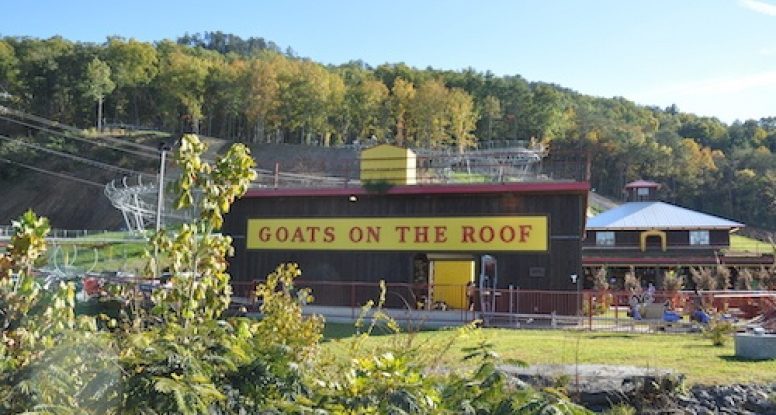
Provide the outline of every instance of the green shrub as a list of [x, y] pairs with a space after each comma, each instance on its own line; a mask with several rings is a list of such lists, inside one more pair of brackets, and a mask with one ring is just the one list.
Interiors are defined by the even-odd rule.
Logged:
[[712, 341], [712, 345], [720, 347], [725, 345], [729, 339], [730, 335], [735, 332], [735, 328], [731, 322], [725, 320], [721, 320], [717, 318], [712, 318], [710, 322], [703, 332], [704, 337], [705, 337]]
[[[162, 231], [153, 236], [151, 248], [170, 262], [171, 286], [154, 292], [149, 301], [130, 287], [116, 287], [115, 297], [124, 300], [110, 303], [121, 310], [94, 310], [99, 316], [76, 316], [74, 284], [62, 284], [51, 292], [44, 291], [30, 270], [44, 249], [48, 222], [28, 212], [15, 226], [16, 234], [9, 245], [9, 254], [0, 257], [0, 413], [77, 414], [278, 414], [492, 414], [532, 413], [575, 414], [590, 413], [556, 390], [537, 391], [510, 381], [490, 343], [483, 340], [475, 347], [463, 350], [475, 369], [461, 373], [447, 373], [439, 368], [439, 362], [462, 336], [479, 335], [474, 324], [456, 330], [457, 335], [441, 342], [419, 341], [412, 334], [394, 337], [369, 350], [363, 344], [381, 318], [396, 333], [400, 327], [381, 311], [385, 289], [366, 329], [350, 339], [344, 359], [331, 358], [320, 351], [323, 319], [303, 316], [301, 307], [312, 300], [311, 292], [293, 288], [300, 271], [295, 264], [282, 264], [257, 287], [262, 319], [225, 318], [231, 295], [225, 261], [231, 250], [231, 239], [216, 233], [231, 202], [246, 190], [253, 165], [244, 147], [235, 147], [213, 166], [199, 159], [205, 147], [194, 137], [185, 135], [177, 158], [184, 173], [176, 188], [180, 207], [200, 200], [200, 217], [172, 233]], [[149, 275], [155, 275], [160, 267], [156, 255], [149, 260]]]
[[636, 409], [629, 405], [625, 404], [619, 404], [613, 406], [607, 410], [602, 413], [605, 415], [636, 415], [637, 413]]

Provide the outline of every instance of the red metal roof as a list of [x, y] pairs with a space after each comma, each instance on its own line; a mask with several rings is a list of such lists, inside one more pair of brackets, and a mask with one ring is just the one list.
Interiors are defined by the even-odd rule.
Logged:
[[[589, 182], [538, 182], [522, 183], [475, 184], [410, 185], [396, 186], [389, 189], [385, 194], [392, 195], [441, 194], [467, 194], [490, 193], [586, 193], [590, 187]], [[249, 189], [243, 197], [247, 198], [264, 197], [347, 196], [351, 195], [360, 196], [373, 194], [360, 187], [320, 188], [257, 188]]]
[[638, 180], [633, 182], [632, 182], [625, 185], [625, 189], [632, 188], [641, 188], [645, 187], [652, 188], [656, 188], [660, 186], [658, 183], [650, 181], [642, 180]]

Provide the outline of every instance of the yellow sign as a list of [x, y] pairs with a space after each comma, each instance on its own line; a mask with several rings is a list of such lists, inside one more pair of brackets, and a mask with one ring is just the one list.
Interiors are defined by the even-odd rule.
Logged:
[[332, 250], [377, 251], [522, 251], [545, 252], [548, 248], [548, 221], [546, 216], [500, 216], [496, 217], [436, 217], [390, 218], [384, 217], [252, 219], [248, 220], [247, 235], [247, 248], [267, 250]]

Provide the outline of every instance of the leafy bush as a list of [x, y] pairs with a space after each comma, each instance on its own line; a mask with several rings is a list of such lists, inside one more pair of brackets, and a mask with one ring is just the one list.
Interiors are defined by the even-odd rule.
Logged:
[[738, 276], [737, 276], [735, 288], [739, 290], [751, 290], [754, 277], [752, 273], [749, 269], [744, 268], [739, 270]]
[[676, 273], [676, 272], [672, 270], [664, 274], [663, 281], [663, 289], [670, 293], [674, 293], [679, 291], [684, 288], [684, 278]]
[[591, 316], [604, 315], [608, 311], [609, 311], [614, 301], [613, 295], [607, 292], [604, 292], [585, 300], [582, 306], [582, 311], [584, 316]]
[[629, 405], [625, 404], [619, 404], [613, 406], [607, 410], [602, 413], [605, 415], [636, 415], [637, 413], [636, 409]]
[[716, 280], [716, 286], [721, 289], [726, 290], [731, 287], [730, 280], [731, 276], [731, 272], [729, 268], [720, 264], [718, 264], [715, 269], [714, 276]]
[[705, 267], [701, 267], [697, 268], [691, 267], [690, 271], [693, 282], [698, 289], [703, 290], [713, 290], [717, 289], [719, 280], [715, 276], [710, 269]]
[[601, 267], [591, 278], [594, 288], [597, 292], [595, 296], [591, 298], [583, 304], [583, 315], [588, 316], [605, 314], [610, 308], [614, 300], [613, 296], [609, 292], [610, 286], [608, 280], [608, 273], [606, 267]]
[[624, 412], [619, 413], [673, 413], [676, 411], [674, 399], [677, 394], [684, 389], [684, 380], [682, 376], [669, 374], [668, 375], [650, 376], [646, 376], [637, 380], [628, 394], [628, 403], [633, 406], [633, 411], [629, 410], [627, 405], [613, 408]]
[[593, 288], [597, 291], [601, 292], [606, 291], [610, 288], [609, 283], [607, 278], [608, 274], [606, 267], [602, 267], [592, 276]]
[[147, 274], [154, 275], [160, 267], [157, 257], [168, 258], [172, 275], [169, 288], [155, 291], [149, 302], [130, 287], [113, 287], [112, 293], [121, 309], [113, 315], [76, 315], [74, 285], [64, 284], [45, 292], [32, 274], [32, 265], [44, 250], [48, 223], [29, 212], [13, 225], [16, 233], [8, 247], [9, 255], [0, 256], [0, 413], [71, 414], [313, 414], [431, 414], [540, 413], [573, 414], [589, 413], [555, 390], [537, 391], [511, 381], [499, 367], [499, 358], [487, 341], [465, 351], [476, 368], [462, 373], [446, 373], [438, 363], [460, 337], [478, 334], [474, 325], [459, 328], [451, 339], [443, 342], [416, 342], [414, 335], [396, 336], [372, 350], [362, 346], [380, 318], [396, 333], [399, 326], [380, 311], [384, 292], [365, 332], [352, 338], [345, 361], [328, 357], [319, 349], [323, 324], [322, 318], [302, 316], [302, 305], [313, 300], [310, 291], [293, 289], [300, 271], [295, 264], [281, 264], [257, 289], [262, 319], [224, 318], [231, 296], [225, 258], [231, 253], [231, 239], [216, 233], [231, 202], [246, 190], [253, 163], [244, 147], [236, 146], [213, 166], [199, 159], [204, 147], [194, 136], [184, 136], [178, 158], [184, 177], [177, 186], [179, 207], [200, 201], [200, 218], [172, 233], [162, 231], [153, 236]]
[[776, 289], [776, 262], [773, 266], [767, 267], [761, 265], [759, 272], [758, 270], [757, 278], [759, 282], [760, 288], [765, 289]]
[[729, 339], [730, 335], [735, 332], [735, 328], [731, 322], [717, 318], [712, 318], [710, 322], [703, 332], [704, 337], [705, 337], [712, 341], [712, 345], [720, 347], [725, 345]]
[[641, 282], [632, 272], [628, 272], [625, 276], [624, 281], [624, 286], [626, 290], [633, 294], [641, 289]]

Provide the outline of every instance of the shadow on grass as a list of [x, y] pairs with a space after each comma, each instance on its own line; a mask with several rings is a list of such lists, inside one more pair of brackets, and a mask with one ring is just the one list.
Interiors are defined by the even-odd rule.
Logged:
[[703, 344], [686, 344], [682, 346], [683, 348], [688, 349], [723, 349], [727, 346], [717, 346], [709, 343], [705, 343]]
[[591, 339], [605, 339], [616, 338], [631, 339], [635, 339], [639, 338], [639, 336], [631, 334], [612, 334], [610, 335], [593, 335], [586, 338]]
[[[324, 327], [323, 334], [324, 341], [341, 339], [351, 337], [357, 334], [357, 331], [354, 323], [334, 323], [327, 322]], [[427, 327], [419, 328], [414, 325], [409, 325], [399, 324], [402, 333], [410, 333], [432, 331], [440, 330], [437, 328]], [[371, 334], [372, 337], [391, 335], [396, 334], [384, 324], [377, 324], [374, 328]], [[361, 329], [362, 331], [367, 329], [368, 325], [365, 324]]]
[[773, 359], [748, 359], [740, 357], [733, 355], [723, 355], [725, 356], [720, 356], [720, 360], [721, 359], [727, 362], [736, 363], [755, 363], [770, 362], [775, 360]]

